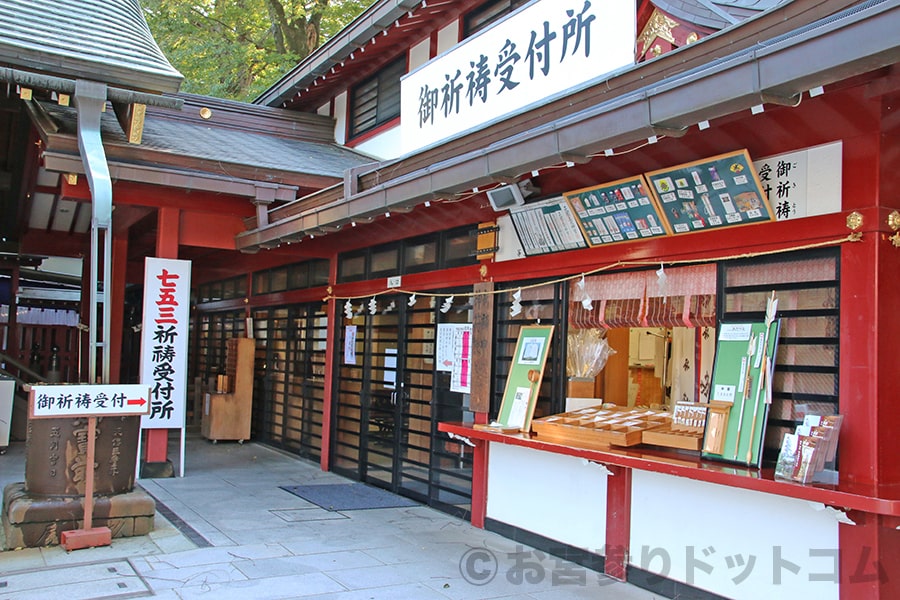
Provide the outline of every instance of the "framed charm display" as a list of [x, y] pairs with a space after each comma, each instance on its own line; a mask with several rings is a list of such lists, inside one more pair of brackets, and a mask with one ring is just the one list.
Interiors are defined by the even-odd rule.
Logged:
[[774, 220], [775, 216], [760, 184], [757, 173], [746, 150], [738, 151], [651, 172], [645, 174], [651, 190], [658, 201], [663, 219], [674, 234]]
[[575, 214], [577, 221], [589, 245], [594, 247], [617, 242], [669, 235], [665, 223], [661, 217], [655, 201], [647, 189], [647, 184], [643, 176], [638, 176], [619, 180], [592, 187], [567, 192], [565, 196]]

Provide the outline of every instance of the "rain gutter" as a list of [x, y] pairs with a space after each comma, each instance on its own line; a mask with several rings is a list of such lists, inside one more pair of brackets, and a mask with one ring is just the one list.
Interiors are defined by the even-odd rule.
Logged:
[[[76, 92], [77, 81], [60, 77], [16, 69], [3, 67], [0, 71], [0, 81], [11, 83], [27, 88], [52, 90], [57, 92], [71, 95]], [[180, 110], [183, 104], [183, 99], [179, 98], [112, 87], [108, 87], [106, 96], [111, 102], [126, 104], [142, 104]]]

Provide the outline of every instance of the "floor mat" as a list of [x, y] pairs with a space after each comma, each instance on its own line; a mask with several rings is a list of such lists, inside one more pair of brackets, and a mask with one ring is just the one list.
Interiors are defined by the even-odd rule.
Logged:
[[280, 488], [330, 511], [339, 511], [403, 507], [418, 506], [417, 502], [408, 499], [379, 488], [361, 483], [351, 483], [349, 484], [328, 484], [312, 485], [280, 486]]

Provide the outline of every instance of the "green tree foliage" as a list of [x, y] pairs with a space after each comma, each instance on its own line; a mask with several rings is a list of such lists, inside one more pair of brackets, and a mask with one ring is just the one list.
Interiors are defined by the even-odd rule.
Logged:
[[168, 59], [185, 77], [181, 91], [250, 102], [375, 1], [367, 0], [141, 0], [147, 21], [156, 40]]

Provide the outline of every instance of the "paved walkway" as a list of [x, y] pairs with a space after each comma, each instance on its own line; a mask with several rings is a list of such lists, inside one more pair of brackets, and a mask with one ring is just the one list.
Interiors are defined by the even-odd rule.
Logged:
[[[331, 512], [283, 490], [280, 486], [350, 482], [335, 474], [322, 472], [318, 465], [258, 444], [210, 443], [201, 438], [188, 436], [185, 477], [139, 480], [139, 485], [158, 500], [154, 531], [146, 536], [114, 539], [110, 546], [66, 552], [59, 547], [21, 549], [0, 552], [0, 600], [64, 599], [71, 600], [151, 597], [175, 600], [202, 598], [229, 599], [385, 600], [544, 599], [594, 599], [653, 600], [660, 598], [642, 589], [609, 580], [603, 575], [532, 550], [498, 535], [472, 527], [469, 523], [424, 506]], [[12, 443], [7, 454], [0, 457], [0, 486], [24, 479], [24, 444]], [[515, 552], [534, 567], [523, 571], [515, 569]], [[177, 444], [171, 457], [177, 463]]]

